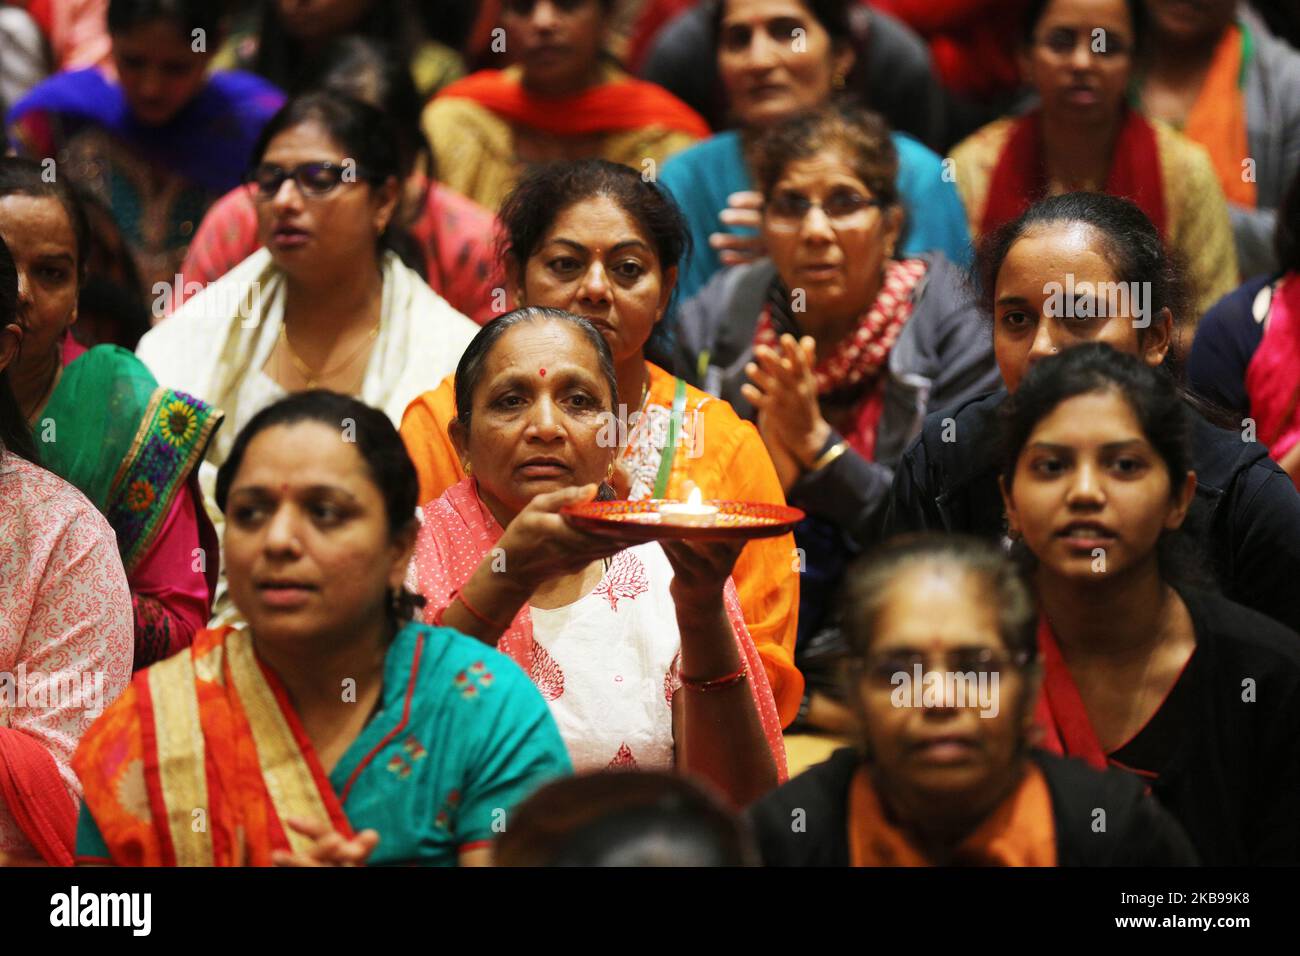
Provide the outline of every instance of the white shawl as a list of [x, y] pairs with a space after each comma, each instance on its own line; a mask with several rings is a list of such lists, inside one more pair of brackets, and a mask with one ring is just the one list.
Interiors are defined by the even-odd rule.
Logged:
[[[240, 428], [260, 409], [240, 406], [247, 380], [263, 369], [276, 343], [284, 317], [285, 279], [263, 248], [189, 300], [141, 339], [136, 352], [161, 384], [187, 392], [226, 412], [226, 425], [217, 433], [206, 460], [217, 467], [224, 461]], [[479, 327], [454, 309], [390, 251], [382, 262], [383, 284], [380, 325], [358, 398], [384, 411], [397, 427], [409, 402], [455, 371], [459, 358]]]
[[[201, 291], [141, 338], [136, 353], [162, 385], [190, 393], [224, 411], [227, 417], [208, 449], [199, 477], [209, 515], [220, 533], [224, 523], [214, 501], [216, 471], [228, 455], [238, 432], [267, 401], [267, 390], [259, 375], [277, 342], [284, 316], [286, 279], [263, 248]], [[478, 325], [448, 304], [390, 251], [382, 261], [383, 286], [380, 325], [358, 398], [384, 412], [397, 427], [409, 402], [453, 373], [464, 350], [479, 329]], [[212, 617], [229, 620], [223, 577]]]

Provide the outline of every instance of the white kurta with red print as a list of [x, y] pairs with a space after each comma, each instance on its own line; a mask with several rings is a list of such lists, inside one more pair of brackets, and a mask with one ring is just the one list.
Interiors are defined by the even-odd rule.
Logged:
[[553, 610], [530, 608], [535, 641], [532, 677], [551, 709], [577, 772], [611, 768], [671, 769], [674, 762], [671, 699], [678, 686], [680, 635], [669, 587], [674, 572], [661, 547], [653, 542], [617, 553], [595, 590], [572, 604]]

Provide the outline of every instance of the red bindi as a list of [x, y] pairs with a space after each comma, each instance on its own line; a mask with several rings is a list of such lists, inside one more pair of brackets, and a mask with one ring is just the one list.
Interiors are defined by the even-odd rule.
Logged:
[[542, 368], [538, 370], [541, 377], [545, 377], [546, 373], [546, 368]]

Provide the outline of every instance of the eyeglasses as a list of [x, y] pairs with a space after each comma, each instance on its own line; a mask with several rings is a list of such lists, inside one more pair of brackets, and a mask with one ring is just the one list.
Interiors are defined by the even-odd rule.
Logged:
[[1073, 55], [1081, 40], [1091, 53], [1105, 60], [1113, 60], [1128, 56], [1133, 48], [1130, 42], [1121, 37], [1114, 36], [1099, 28], [1091, 31], [1078, 31], [1066, 28], [1056, 28], [1035, 39], [1035, 44], [1050, 53], [1053, 57], [1064, 59]]
[[353, 165], [341, 165], [326, 161], [304, 163], [290, 169], [274, 164], [263, 163], [252, 170], [245, 180], [255, 199], [265, 201], [275, 197], [286, 180], [293, 179], [304, 196], [314, 198], [327, 195], [343, 182], [354, 182], [359, 178], [364, 178], [362, 171]]
[[766, 217], [769, 228], [785, 231], [793, 231], [798, 229], [812, 208], [819, 208], [835, 227], [846, 228], [858, 225], [867, 211], [885, 205], [879, 200], [848, 191], [834, 193], [823, 202], [816, 202], [796, 193], [780, 193], [766, 204]]
[[957, 649], [945, 655], [937, 667], [930, 667], [925, 654], [906, 650], [888, 651], [869, 655], [855, 666], [859, 675], [879, 687], [889, 688], [896, 684], [895, 675], [902, 673], [911, 678], [919, 665], [923, 674], [929, 671], [982, 675], [1024, 667], [1030, 656], [1025, 652], [1010, 653], [987, 647]]

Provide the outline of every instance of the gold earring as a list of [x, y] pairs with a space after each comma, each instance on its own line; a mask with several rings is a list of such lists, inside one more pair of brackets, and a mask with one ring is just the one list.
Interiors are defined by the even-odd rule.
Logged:
[[472, 475], [472, 463], [467, 459], [464, 463], [464, 472], [467, 477]]
[[834, 89], [839, 90], [843, 90], [846, 85], [846, 79], [845, 75], [841, 73], [838, 73], [833, 76], [832, 83]]
[[611, 479], [614, 471], [615, 465], [613, 461], [611, 461], [607, 469], [607, 472], [605, 477], [607, 481]]

